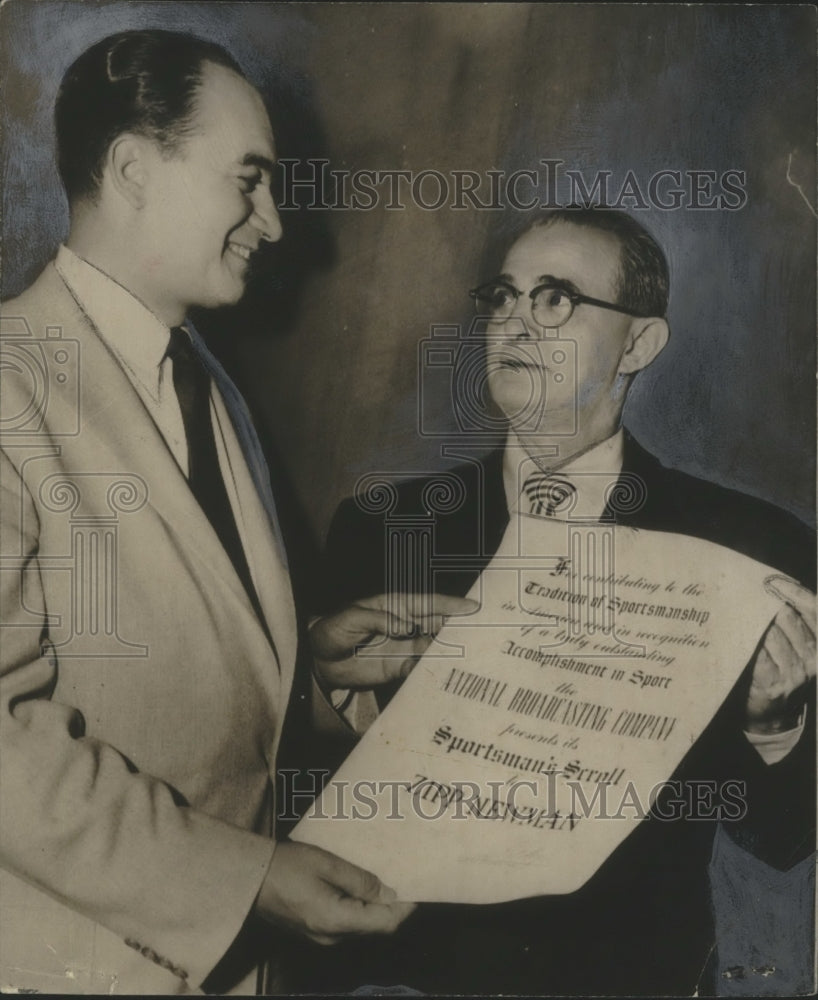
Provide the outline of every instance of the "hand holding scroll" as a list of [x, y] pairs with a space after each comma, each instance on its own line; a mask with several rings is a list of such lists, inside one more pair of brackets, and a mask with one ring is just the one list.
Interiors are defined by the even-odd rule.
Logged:
[[478, 603], [469, 599], [442, 595], [387, 595], [383, 594], [361, 600], [315, 622], [310, 629], [310, 638], [317, 674], [328, 688], [364, 689], [405, 678], [442, 626], [448, 616], [473, 613]]
[[256, 902], [256, 912], [268, 922], [294, 930], [321, 944], [332, 944], [349, 935], [392, 933], [415, 907], [411, 904], [397, 902], [395, 892], [385, 886], [374, 874], [319, 848], [304, 844], [280, 843], [276, 847], [270, 867]]
[[766, 632], [762, 646], [756, 655], [746, 709], [748, 731], [763, 734], [780, 732], [795, 728], [805, 701], [807, 685], [816, 676], [816, 596], [807, 589], [784, 577], [774, 577], [767, 588], [786, 602]]

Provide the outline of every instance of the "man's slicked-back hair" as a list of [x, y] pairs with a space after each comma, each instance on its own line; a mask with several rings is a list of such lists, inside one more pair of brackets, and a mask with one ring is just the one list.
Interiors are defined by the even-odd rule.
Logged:
[[222, 66], [244, 76], [237, 62], [219, 45], [188, 34], [156, 29], [121, 32], [99, 41], [76, 59], [63, 78], [55, 106], [55, 121], [60, 175], [70, 203], [80, 198], [94, 199], [98, 192], [109, 147], [117, 136], [129, 132], [154, 140], [168, 153], [175, 152], [192, 129], [196, 96], [205, 62]]
[[508, 247], [528, 231], [563, 223], [607, 233], [616, 239], [620, 247], [619, 275], [617, 285], [617, 304], [645, 317], [666, 317], [669, 297], [669, 269], [665, 253], [650, 232], [637, 220], [621, 210], [596, 207], [567, 207], [545, 211], [533, 222], [518, 229]]

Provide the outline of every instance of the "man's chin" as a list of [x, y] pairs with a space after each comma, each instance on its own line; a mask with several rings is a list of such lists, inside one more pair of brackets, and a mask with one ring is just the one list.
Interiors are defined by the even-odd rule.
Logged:
[[219, 284], [218, 288], [210, 287], [211, 301], [209, 305], [202, 304], [207, 308], [216, 308], [233, 306], [239, 303], [244, 296], [248, 284], [246, 275], [241, 275], [231, 272], [227, 277], [223, 277]]

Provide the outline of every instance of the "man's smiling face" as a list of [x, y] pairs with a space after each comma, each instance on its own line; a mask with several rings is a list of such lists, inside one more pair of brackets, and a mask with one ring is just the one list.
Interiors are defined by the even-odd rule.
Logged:
[[236, 303], [244, 292], [251, 256], [262, 240], [275, 241], [281, 237], [281, 226], [270, 189], [275, 150], [271, 125], [259, 93], [246, 81], [228, 68], [205, 62], [190, 133], [171, 155], [152, 144], [142, 221], [145, 238], [143, 267], [154, 299], [164, 311], [185, 313], [191, 306], [216, 307]]

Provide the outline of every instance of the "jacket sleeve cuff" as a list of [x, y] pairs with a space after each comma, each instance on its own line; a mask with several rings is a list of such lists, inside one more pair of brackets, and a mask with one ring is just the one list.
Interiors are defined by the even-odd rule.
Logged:
[[188, 986], [200, 987], [226, 953], [241, 931], [252, 910], [271, 863], [275, 848], [275, 841], [255, 834], [246, 834], [240, 843], [225, 851], [218, 871], [209, 870], [207, 880], [211, 888], [203, 898], [203, 909], [211, 911], [212, 919], [190, 921], [190, 936], [183, 931], [173, 950], [174, 955], [187, 965], [179, 969]]
[[745, 731], [745, 737], [761, 757], [765, 764], [772, 765], [781, 761], [792, 751], [799, 741], [804, 731], [806, 719], [806, 709], [805, 707], [795, 728], [778, 733], [766, 734], [753, 733]]

